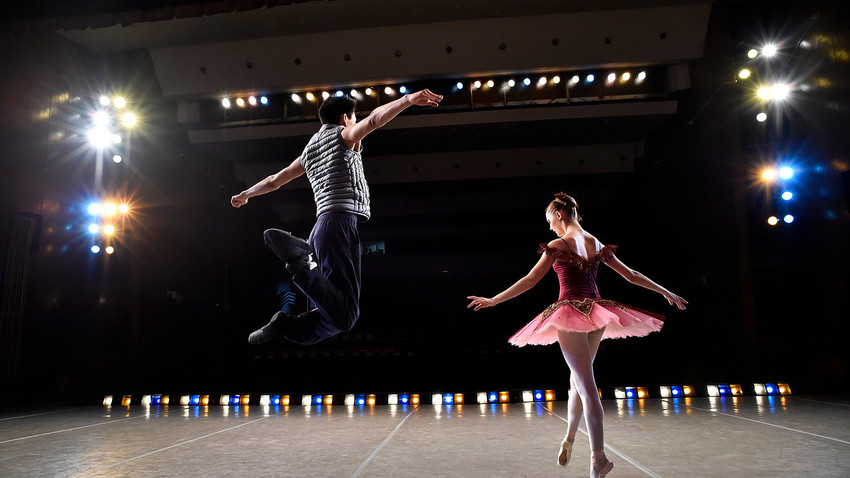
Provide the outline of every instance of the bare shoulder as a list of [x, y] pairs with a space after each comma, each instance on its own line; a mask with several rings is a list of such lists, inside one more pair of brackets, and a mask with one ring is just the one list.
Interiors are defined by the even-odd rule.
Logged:
[[564, 251], [568, 250], [567, 246], [561, 238], [556, 238], [548, 243], [547, 246], [548, 248], [553, 249]]

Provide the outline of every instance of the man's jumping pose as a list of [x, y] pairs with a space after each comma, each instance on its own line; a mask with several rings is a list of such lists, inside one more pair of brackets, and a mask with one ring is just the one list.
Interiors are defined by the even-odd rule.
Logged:
[[[355, 115], [356, 100], [349, 96], [331, 97], [324, 101], [318, 111], [323, 126], [310, 140], [299, 157], [288, 166], [233, 197], [230, 203], [237, 208], [246, 204], [249, 198], [274, 191], [306, 172], [314, 194], [317, 211], [317, 221], [307, 242], [279, 229], [269, 229], [264, 232], [265, 242], [286, 265], [286, 269], [293, 275], [293, 281], [317, 307], [299, 315], [276, 312], [270, 322], [249, 336], [249, 342], [256, 345], [284, 338], [292, 342], [308, 345], [351, 329], [359, 316], [360, 276], [360, 243], [357, 223], [366, 221], [370, 216], [370, 198], [362, 167], [361, 142], [365, 136], [386, 124], [402, 111], [413, 105], [437, 107], [442, 97], [426, 89], [403, 97], [376, 108], [365, 120], [358, 122]], [[312, 253], [316, 262], [309, 260]]]

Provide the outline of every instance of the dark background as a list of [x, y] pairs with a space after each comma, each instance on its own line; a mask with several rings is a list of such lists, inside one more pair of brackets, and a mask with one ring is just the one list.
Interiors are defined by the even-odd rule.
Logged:
[[[73, 14], [68, 4], [46, 2], [5, 7], [0, 80], [0, 218], [0, 269], [5, 271], [15, 218], [31, 218], [35, 226], [16, 341], [5, 342], [4, 402], [27, 397], [94, 403], [104, 393], [364, 393], [500, 390], [568, 387], [568, 372], [557, 346], [514, 348], [505, 340], [557, 297], [557, 282], [551, 273], [534, 290], [496, 308], [474, 313], [465, 308], [468, 294], [494, 295], [521, 277], [535, 264], [537, 244], [552, 239], [542, 212], [554, 193], [563, 190], [578, 199], [586, 229], [606, 243], [619, 245], [621, 260], [690, 301], [684, 313], [670, 308], [660, 296], [630, 285], [606, 267], [599, 272], [602, 296], [667, 315], [664, 332], [646, 337], [603, 342], [596, 364], [597, 381], [607, 395], [611, 386], [788, 381], [796, 393], [842, 393], [847, 391], [848, 201], [848, 63], [847, 8], [829, 2], [739, 2], [714, 3], [703, 58], [691, 64], [691, 88], [674, 93], [680, 111], [645, 134], [645, 152], [629, 173], [371, 184], [373, 218], [360, 228], [364, 242], [384, 241], [386, 255], [363, 257], [362, 316], [353, 330], [311, 347], [280, 344], [252, 348], [246, 335], [267, 321], [291, 286], [281, 265], [261, 242], [266, 227], [281, 227], [306, 237], [313, 221], [282, 224], [275, 208], [312, 201], [308, 188], [285, 189], [235, 210], [228, 198], [250, 185], [237, 180], [233, 163], [190, 144], [173, 102], [162, 96], [147, 51], [95, 56], [52, 32], [20, 31], [7, 22]], [[130, 84], [145, 97], [146, 134], [136, 139], [126, 168], [106, 170], [103, 183], [133, 198], [132, 234], [110, 260], [90, 254], [76, 223], [93, 192], [93, 153], [78, 145], [49, 142], [50, 126], [31, 119], [54, 94], [111, 84]], [[826, 78], [830, 84], [799, 97], [777, 128], [753, 123], [744, 90], [726, 82], [732, 61], [763, 35], [784, 32], [825, 35], [834, 43], [831, 53], [796, 50], [791, 61], [810, 78]], [[490, 150], [522, 147], [540, 140], [508, 126], [495, 131], [484, 127], [454, 131], [419, 128], [413, 141], [405, 131], [378, 131], [367, 139], [366, 167], [370, 156], [414, 154], [426, 150]], [[794, 224], [770, 228], [764, 219], [775, 205], [754, 179], [761, 166], [779, 156], [792, 159], [798, 170]], [[89, 1], [84, 12], [128, 7]], [[270, 174], [290, 160], [269, 163]], [[299, 294], [294, 310], [307, 306]]]

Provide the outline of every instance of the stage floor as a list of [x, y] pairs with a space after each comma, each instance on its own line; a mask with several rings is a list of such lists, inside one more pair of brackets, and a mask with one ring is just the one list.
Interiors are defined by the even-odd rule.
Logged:
[[[59, 408], [0, 414], [0, 477], [61, 476], [217, 476], [282, 477], [287, 476], [368, 477], [449, 476], [453, 477], [588, 476], [589, 450], [583, 423], [567, 470], [556, 465], [557, 448], [565, 430], [565, 401], [549, 403], [519, 403], [487, 405], [353, 406], [231, 407], [156, 406]], [[727, 398], [605, 400], [607, 455], [616, 465], [610, 477], [846, 477], [850, 476], [850, 399], [830, 397], [747, 397]]]

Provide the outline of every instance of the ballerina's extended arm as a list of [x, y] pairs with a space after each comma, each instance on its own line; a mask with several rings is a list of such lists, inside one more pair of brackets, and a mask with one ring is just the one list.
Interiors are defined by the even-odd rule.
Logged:
[[529, 273], [504, 291], [491, 298], [480, 297], [476, 296], [468, 296], [467, 299], [473, 300], [467, 307], [476, 310], [483, 308], [491, 307], [515, 297], [534, 287], [542, 278], [552, 266], [554, 260], [549, 254], [544, 253]]
[[615, 255], [612, 254], [604, 263], [620, 274], [624, 278], [631, 283], [640, 286], [658, 293], [664, 296], [670, 304], [676, 306], [681, 310], [685, 310], [685, 305], [689, 303], [683, 298], [673, 293], [654, 282], [646, 276], [641, 273], [630, 268], [621, 262]]

